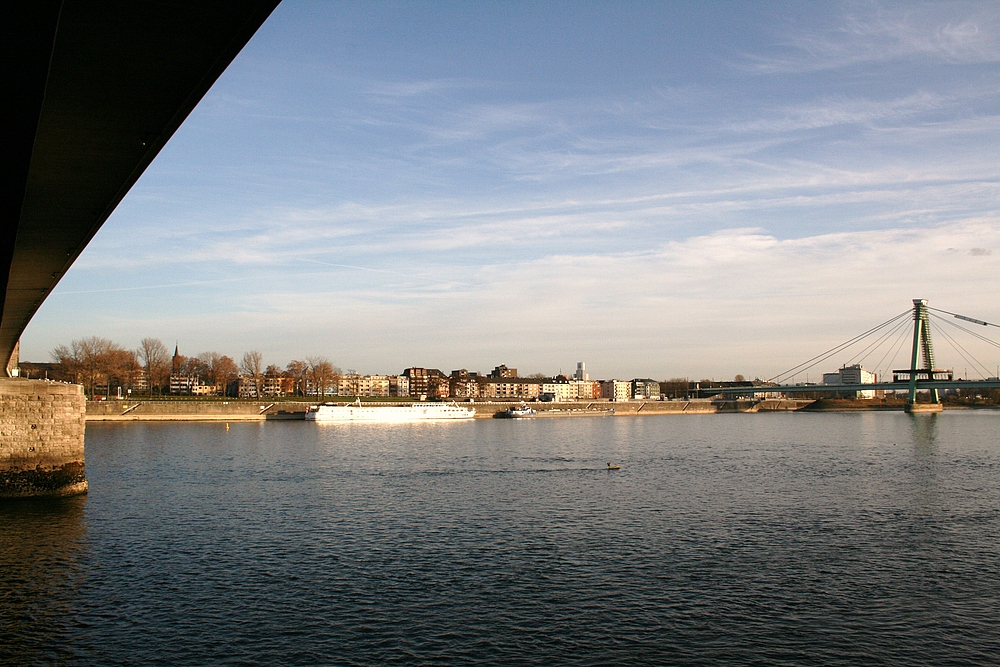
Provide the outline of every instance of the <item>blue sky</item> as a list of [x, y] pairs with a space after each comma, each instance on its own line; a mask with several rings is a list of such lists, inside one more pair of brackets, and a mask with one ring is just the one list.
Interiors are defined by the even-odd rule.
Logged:
[[[580, 359], [599, 377], [769, 377], [906, 309], [915, 296], [947, 309], [999, 322], [1000, 230], [1000, 11], [995, 3], [853, 3], [539, 3], [313, 3], [284, 1], [182, 126], [42, 307], [22, 338], [22, 359], [46, 360], [52, 347], [89, 334], [111, 338], [131, 347], [146, 335], [179, 342], [182, 353], [262, 351], [268, 364], [317, 354], [360, 372], [398, 372], [409, 365], [487, 370], [502, 362], [528, 372], [570, 371]], [[970, 344], [979, 359], [993, 366], [997, 354]], [[942, 361], [960, 369], [962, 361], [938, 345]]]

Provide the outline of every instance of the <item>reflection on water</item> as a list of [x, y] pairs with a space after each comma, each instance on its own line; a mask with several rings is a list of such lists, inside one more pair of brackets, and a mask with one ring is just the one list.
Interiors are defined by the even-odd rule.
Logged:
[[477, 421], [443, 425], [348, 425], [334, 429], [299, 423], [221, 424], [113, 424], [88, 426], [89, 496], [57, 502], [0, 504], [0, 664], [134, 664], [189, 665], [437, 664], [724, 665], [995, 664], [1000, 647], [995, 614], [1000, 591], [1000, 484], [1000, 412], [954, 414], [797, 414]]
[[912, 437], [917, 452], [928, 452], [932, 450], [937, 437], [937, 430], [940, 413], [917, 413], [909, 415], [912, 431]]
[[18, 665], [61, 662], [70, 654], [68, 623], [78, 601], [76, 593], [84, 575], [81, 557], [86, 548], [84, 511], [86, 502], [85, 495], [65, 499], [19, 500], [0, 503], [0, 634], [3, 644], [0, 654], [0, 665]]
[[913, 476], [908, 487], [915, 515], [925, 516], [935, 514], [940, 503], [938, 474], [939, 462], [937, 438], [939, 413], [915, 413], [907, 416], [911, 425], [913, 458], [912, 471]]

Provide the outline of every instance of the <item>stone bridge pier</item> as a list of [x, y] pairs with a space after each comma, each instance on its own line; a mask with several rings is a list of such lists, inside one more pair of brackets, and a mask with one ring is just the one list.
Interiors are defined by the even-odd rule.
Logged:
[[[279, 0], [204, 0], [172, 3], [126, 0], [12, 0], [0, 6], [5, 46], [4, 121], [0, 126], [3, 139], [0, 209], [0, 360], [13, 359], [17, 342], [35, 312], [156, 155], [278, 4]], [[0, 381], [0, 497], [79, 494], [87, 489], [84, 473], [84, 397], [80, 386], [3, 377]]]
[[0, 378], [0, 498], [63, 496], [85, 493], [88, 487], [84, 466], [85, 399], [82, 385], [18, 378]]

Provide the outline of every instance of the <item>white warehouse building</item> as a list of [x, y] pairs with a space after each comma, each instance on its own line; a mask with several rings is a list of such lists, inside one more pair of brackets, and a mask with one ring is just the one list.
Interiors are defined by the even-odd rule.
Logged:
[[[865, 369], [859, 364], [855, 364], [850, 366], [845, 366], [834, 373], [823, 373], [823, 385], [860, 384], [873, 384], [877, 382], [877, 375], [874, 373]], [[860, 391], [856, 392], [857, 397], [870, 399], [875, 397], [875, 390], [869, 391]]]

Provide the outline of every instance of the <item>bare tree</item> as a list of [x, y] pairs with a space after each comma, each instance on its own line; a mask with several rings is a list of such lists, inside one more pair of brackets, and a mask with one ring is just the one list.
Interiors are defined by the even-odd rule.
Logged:
[[179, 364], [179, 372], [187, 376], [201, 378], [207, 376], [208, 368], [207, 364], [199, 357], [185, 357], [182, 364]]
[[106, 397], [110, 398], [112, 380], [119, 387], [131, 387], [141, 371], [141, 367], [138, 362], [135, 351], [114, 346], [118, 349], [111, 349], [107, 354], [105, 363], [107, 376], [107, 382]]
[[222, 355], [213, 367], [213, 380], [217, 386], [221, 386], [224, 393], [226, 391], [226, 387], [230, 381], [238, 379], [239, 369], [235, 361], [226, 355]]
[[94, 398], [95, 388], [99, 383], [110, 384], [112, 372], [113, 361], [116, 354], [124, 351], [119, 345], [110, 340], [95, 336], [91, 336], [73, 341], [68, 348], [64, 346], [59, 346], [52, 351], [52, 357], [61, 365], [65, 365], [64, 371], [69, 372], [84, 384], [91, 399]]
[[146, 373], [150, 396], [156, 386], [162, 395], [162, 388], [165, 378], [168, 374], [169, 360], [168, 350], [159, 339], [148, 337], [142, 340], [136, 354], [138, 361], [143, 367]]
[[81, 339], [71, 342], [71, 348], [75, 350], [85, 387], [87, 387], [87, 394], [92, 401], [95, 397], [95, 386], [100, 378], [102, 367], [101, 355], [113, 344], [109, 340], [94, 336]]
[[240, 364], [240, 370], [251, 377], [254, 383], [256, 391], [256, 397], [260, 398], [262, 394], [263, 360], [262, 354], [257, 349], [244, 353], [243, 357]]
[[325, 397], [327, 388], [339, 379], [340, 369], [336, 368], [326, 357], [308, 357], [307, 361], [309, 369], [309, 375], [317, 392], [321, 397]]
[[71, 382], [82, 383], [82, 366], [77, 349], [73, 346], [59, 345], [50, 353], [55, 363], [59, 364], [59, 370], [63, 377], [72, 378]]
[[188, 375], [191, 367], [190, 363], [192, 358], [187, 357], [187, 356], [179, 354], [171, 357], [170, 372], [177, 375]]
[[660, 386], [661, 395], [666, 396], [671, 396], [675, 398], [686, 397], [689, 393], [689, 381], [685, 378], [671, 378], [671, 379], [659, 382]]
[[296, 379], [296, 394], [304, 396], [306, 393], [305, 383], [309, 372], [309, 366], [308, 362], [299, 360], [291, 360], [286, 367], [286, 374]]
[[199, 369], [200, 374], [204, 381], [213, 386], [223, 393], [225, 393], [227, 383], [238, 376], [239, 370], [235, 362], [229, 357], [213, 351], [198, 355]]
[[221, 357], [220, 353], [214, 352], [203, 352], [197, 356], [201, 370], [201, 378], [204, 383], [217, 387], [219, 383], [216, 380], [216, 368]]

